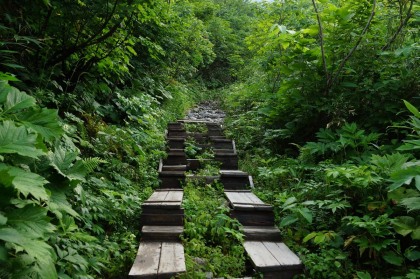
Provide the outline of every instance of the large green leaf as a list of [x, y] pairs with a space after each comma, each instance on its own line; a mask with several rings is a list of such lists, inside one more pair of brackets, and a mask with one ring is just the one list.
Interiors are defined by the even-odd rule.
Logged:
[[31, 257], [45, 263], [49, 262], [53, 262], [54, 253], [52, 247], [47, 244], [46, 242], [32, 238], [27, 235], [22, 233], [14, 228], [0, 228], [0, 239], [6, 242], [12, 243], [16, 246], [22, 249]]
[[57, 218], [62, 219], [63, 215], [62, 213], [64, 212], [74, 217], [79, 217], [78, 212], [74, 211], [70, 204], [67, 200], [67, 198], [63, 189], [51, 189], [51, 193], [50, 200], [48, 204], [48, 206], [49, 210], [57, 216]]
[[407, 207], [408, 211], [419, 210], [420, 210], [420, 197], [410, 197], [412, 198], [407, 198], [402, 200], [401, 203], [403, 205], [406, 207]]
[[3, 213], [0, 212], [0, 225], [5, 225], [7, 222], [7, 217], [4, 216]]
[[[5, 186], [13, 186], [18, 192], [22, 194], [26, 197], [30, 194], [35, 198], [39, 200], [48, 200], [49, 197], [46, 190], [43, 186], [49, 182], [43, 178], [43, 177], [37, 174], [23, 170], [23, 169], [8, 166], [4, 164], [0, 164], [0, 172], [6, 172], [11, 179], [7, 179], [7, 181], [0, 181], [5, 184]], [[6, 185], [5, 183], [10, 183]]]
[[37, 135], [33, 133], [29, 133], [25, 127], [18, 127], [11, 121], [5, 121], [0, 124], [0, 154], [3, 153], [13, 154], [14, 153], [24, 156], [35, 158], [45, 154], [43, 151], [35, 147], [37, 140]]
[[35, 98], [32, 97], [23, 92], [20, 91], [12, 87], [10, 85], [8, 89], [6, 85], [5, 89], [9, 91], [6, 98], [4, 105], [4, 111], [7, 113], [16, 112], [16, 111], [35, 106], [36, 104]]
[[57, 172], [65, 177], [67, 177], [69, 170], [78, 156], [78, 152], [70, 152], [60, 147], [56, 147], [54, 152], [49, 152], [48, 157], [50, 160], [50, 164], [53, 168], [57, 170]]
[[389, 188], [390, 191], [393, 191], [397, 189], [403, 185], [410, 185], [414, 178], [416, 188], [420, 190], [420, 166], [411, 166], [405, 169], [400, 169], [391, 173], [391, 179], [393, 183]]
[[383, 258], [387, 262], [396, 266], [401, 266], [404, 260], [405, 259], [401, 256], [392, 251], [387, 251], [389, 252], [384, 253]]
[[420, 118], [420, 113], [417, 108], [412, 105], [412, 104], [405, 100], [403, 100], [404, 103], [407, 108], [415, 117]]
[[51, 140], [55, 138], [59, 138], [63, 133], [63, 131], [58, 120], [57, 110], [49, 109], [36, 109], [32, 108], [24, 113], [19, 115], [19, 120], [27, 127], [32, 129], [43, 136], [47, 140]]
[[414, 231], [417, 227], [416, 221], [413, 217], [407, 216], [399, 216], [394, 219], [390, 220], [396, 232], [404, 236], [408, 235]]
[[47, 214], [48, 210], [44, 208], [37, 206], [27, 206], [21, 209], [16, 209], [8, 214], [8, 224], [23, 233], [27, 234], [33, 238], [43, 238], [46, 234], [53, 233], [56, 227], [50, 223]]

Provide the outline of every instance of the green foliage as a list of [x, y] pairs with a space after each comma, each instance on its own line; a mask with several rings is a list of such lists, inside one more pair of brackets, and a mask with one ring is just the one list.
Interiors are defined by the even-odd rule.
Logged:
[[[420, 202], [417, 176], [418, 156], [415, 145], [418, 137], [416, 110], [414, 106], [408, 104], [407, 108], [413, 114], [402, 128], [409, 130], [406, 140], [399, 146], [391, 139], [388, 146], [379, 144], [395, 133], [384, 134], [379, 142], [379, 134], [366, 132], [358, 128], [356, 124], [344, 124], [340, 129], [326, 128], [317, 133], [318, 142], [309, 142], [302, 147], [298, 146], [300, 154], [294, 158], [286, 156], [275, 155], [272, 150], [262, 147], [250, 149], [241, 163], [244, 169], [254, 175], [254, 183], [260, 198], [274, 205], [276, 221], [286, 240], [300, 255], [307, 269], [304, 276], [310, 278], [335, 278], [352, 277], [355, 273], [361, 278], [387, 277], [408, 278], [415, 276], [415, 269], [418, 262], [419, 233], [418, 206]], [[237, 140], [239, 146], [244, 143], [248, 147], [248, 134]], [[252, 129], [239, 127], [250, 133]], [[232, 127], [230, 133], [235, 131]]]
[[189, 182], [184, 189], [184, 205], [186, 220], [184, 227], [183, 239], [186, 255], [187, 272], [184, 277], [187, 278], [206, 278], [205, 272], [211, 271], [216, 276], [233, 276], [238, 277], [244, 272], [245, 262], [244, 249], [242, 245], [243, 239], [243, 235], [240, 231], [240, 225], [238, 221], [228, 216], [229, 208], [224, 204], [223, 189], [218, 185], [201, 185], [200, 182]]

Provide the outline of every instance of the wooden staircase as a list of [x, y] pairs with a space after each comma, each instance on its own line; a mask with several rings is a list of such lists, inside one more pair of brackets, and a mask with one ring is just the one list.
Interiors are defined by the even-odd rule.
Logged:
[[[142, 237], [136, 258], [129, 274], [133, 278], [170, 278], [179, 274], [186, 272], [184, 249], [179, 238], [183, 231], [184, 211], [182, 207], [183, 192], [182, 186], [186, 178], [185, 171], [199, 169], [201, 164], [200, 160], [188, 159], [185, 153], [185, 141], [188, 136], [194, 138], [198, 145], [204, 148], [209, 147], [213, 148], [216, 160], [222, 165], [218, 176], [204, 177], [206, 183], [210, 183], [214, 180], [218, 180], [223, 184], [226, 198], [231, 209], [230, 216], [237, 219], [243, 226], [243, 230], [245, 237], [244, 247], [256, 271], [262, 273], [265, 278], [291, 278], [302, 271], [303, 266], [299, 258], [281, 241], [280, 232], [274, 224], [274, 213], [271, 205], [266, 204], [250, 191], [254, 187], [252, 178], [248, 173], [238, 170], [238, 157], [234, 140], [225, 138], [222, 128], [218, 124], [200, 121], [181, 120], [173, 123], [169, 123], [166, 137], [168, 146], [167, 157], [160, 162], [159, 169], [160, 188], [156, 190], [142, 206]], [[207, 133], [187, 133], [184, 127], [185, 122], [192, 123], [201, 123], [207, 126]]]

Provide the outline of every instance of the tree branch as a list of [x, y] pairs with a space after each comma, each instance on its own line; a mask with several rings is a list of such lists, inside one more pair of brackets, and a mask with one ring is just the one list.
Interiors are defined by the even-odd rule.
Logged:
[[411, 17], [412, 16], [411, 11], [413, 6], [414, 0], [411, 0], [410, 2], [410, 6], [407, 12], [407, 15], [404, 21], [401, 21], [399, 26], [397, 30], [393, 35], [386, 45], [381, 48], [382, 51], [384, 51], [388, 49], [395, 40], [402, 30], [404, 26], [408, 23], [408, 21]]
[[331, 88], [334, 83], [335, 82], [342, 71], [347, 61], [348, 61], [355, 51], [360, 44], [370, 25], [375, 14], [376, 4], [376, 0], [373, 0], [373, 4], [371, 13], [367, 23], [366, 24], [361, 34], [360, 35], [358, 40], [354, 46], [340, 64], [336, 72], [332, 74], [330, 79], [328, 81], [328, 88]]
[[328, 87], [328, 81], [330, 80], [329, 73], [328, 73], [326, 60], [325, 53], [323, 37], [324, 37], [323, 32], [322, 22], [321, 21], [318, 10], [315, 0], [312, 0], [312, 2], [314, 9], [316, 13], [318, 23], [319, 33], [320, 43], [322, 58], [323, 66], [326, 77], [327, 85], [327, 89]]

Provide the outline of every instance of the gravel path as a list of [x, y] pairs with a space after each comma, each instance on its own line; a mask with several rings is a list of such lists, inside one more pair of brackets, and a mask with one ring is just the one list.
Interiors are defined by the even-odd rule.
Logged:
[[217, 103], [208, 101], [206, 102], [200, 103], [198, 106], [190, 110], [185, 118], [185, 119], [192, 120], [204, 121], [218, 123], [223, 123], [225, 115], [226, 114], [217, 107], [219, 107]]

